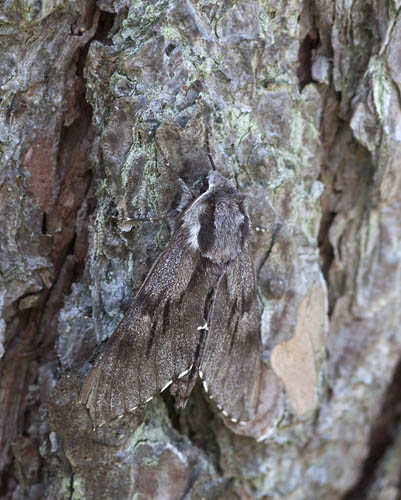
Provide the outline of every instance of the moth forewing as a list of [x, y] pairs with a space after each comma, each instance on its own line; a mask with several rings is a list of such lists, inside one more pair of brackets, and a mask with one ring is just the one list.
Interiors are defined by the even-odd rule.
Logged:
[[144, 403], [151, 397], [160, 392], [169, 382], [174, 380], [193, 364], [198, 340], [196, 335], [188, 335], [188, 332], [196, 332], [197, 326], [204, 320], [203, 311], [199, 306], [208, 290], [213, 285], [210, 280], [215, 280], [215, 276], [209, 276], [200, 256], [183, 244], [182, 228], [178, 228], [167, 247], [152, 269], [123, 319], [109, 340], [104, 353], [87, 377], [82, 388], [80, 398], [88, 407], [90, 414], [96, 425], [100, 425], [113, 419]]

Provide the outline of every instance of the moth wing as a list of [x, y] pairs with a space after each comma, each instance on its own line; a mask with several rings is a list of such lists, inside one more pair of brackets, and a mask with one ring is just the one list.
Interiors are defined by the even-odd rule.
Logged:
[[201, 375], [204, 382], [204, 386], [210, 397], [214, 400], [223, 413], [236, 421], [251, 421], [255, 415], [259, 398], [262, 355], [262, 346], [260, 334], [260, 318], [256, 290], [256, 283], [253, 262], [247, 245], [243, 253], [228, 265], [226, 271], [219, 280], [209, 317], [209, 331], [201, 365]]
[[80, 401], [86, 405], [95, 424], [102, 425], [148, 401], [153, 396], [163, 390], [170, 381], [175, 379], [193, 364], [198, 338], [197, 327], [204, 322], [203, 304], [211, 285], [205, 275], [200, 256], [192, 251], [182, 240], [184, 236], [178, 232], [155, 263], [129, 309], [109, 340], [104, 353], [97, 361], [85, 380], [80, 395]]

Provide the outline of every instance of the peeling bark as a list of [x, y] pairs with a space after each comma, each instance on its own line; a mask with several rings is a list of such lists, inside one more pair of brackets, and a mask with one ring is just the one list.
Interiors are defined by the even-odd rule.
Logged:
[[[236, 498], [309, 499], [399, 498], [399, 389], [401, 342], [400, 266], [401, 130], [401, 20], [398, 2], [356, 0], [351, 5], [340, 0], [240, 1], [215, 2], [172, 0], [153, 2], [117, 0], [54, 2], [7, 2], [1, 12], [0, 113], [0, 214], [2, 229], [0, 236], [0, 498], [166, 499]], [[124, 218], [155, 217], [168, 211], [176, 188], [158, 155], [150, 131], [155, 131], [175, 172], [191, 183], [209, 168], [203, 141], [205, 119], [211, 130], [211, 147], [217, 168], [248, 196], [262, 313], [265, 374], [258, 419], [239, 436], [223, 423], [197, 386], [186, 410], [176, 414], [169, 395], [158, 396], [150, 404], [116, 422], [93, 431], [87, 411], [78, 401], [80, 385], [102, 343], [110, 336], [170, 235], [164, 221], [127, 223]]]

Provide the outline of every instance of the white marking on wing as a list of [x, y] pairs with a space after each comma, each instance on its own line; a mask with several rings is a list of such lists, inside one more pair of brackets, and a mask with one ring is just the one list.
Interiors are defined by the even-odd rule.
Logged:
[[172, 380], [171, 380], [159, 391], [162, 392], [168, 388], [172, 382]]
[[187, 374], [189, 373], [192, 368], [193, 364], [191, 364], [191, 366], [187, 369], [180, 373], [177, 378], [179, 379], [183, 377]]
[[[188, 244], [195, 250], [199, 249], [198, 241], [198, 237], [200, 229], [199, 219], [203, 211], [203, 206], [196, 206], [200, 200], [201, 200], [208, 194], [209, 190], [208, 190], [200, 195], [192, 204], [188, 209], [184, 217], [185, 224], [189, 231], [189, 235], [187, 239]], [[209, 188], [210, 190], [211, 185], [209, 181]], [[193, 221], [196, 220], [196, 222]]]
[[200, 225], [201, 224], [193, 222], [189, 224], [189, 235], [187, 239], [188, 244], [192, 249], [197, 250], [199, 249], [198, 242], [198, 237], [200, 229]]

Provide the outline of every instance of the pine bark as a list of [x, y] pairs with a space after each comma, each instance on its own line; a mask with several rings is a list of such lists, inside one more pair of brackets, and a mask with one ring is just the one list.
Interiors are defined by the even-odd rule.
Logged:
[[[9, 499], [315, 499], [395, 499], [401, 495], [400, 479], [401, 273], [401, 106], [401, 5], [396, 0], [332, 0], [243, 1], [166, 0], [147, 2], [137, 0], [5, 1], [0, 14], [0, 165], [0, 498]], [[177, 414], [168, 395], [160, 396], [135, 413], [94, 431], [86, 408], [77, 401], [81, 383], [102, 342], [110, 337], [156, 258], [169, 241], [169, 229], [164, 221], [127, 222], [127, 218], [153, 218], [168, 212], [177, 186], [154, 146], [155, 133], [174, 171], [191, 184], [209, 168], [204, 141], [205, 123], [210, 128], [210, 145], [217, 169], [247, 196], [261, 307], [265, 368], [258, 419], [240, 435], [226, 426], [198, 386], [185, 410]]]

